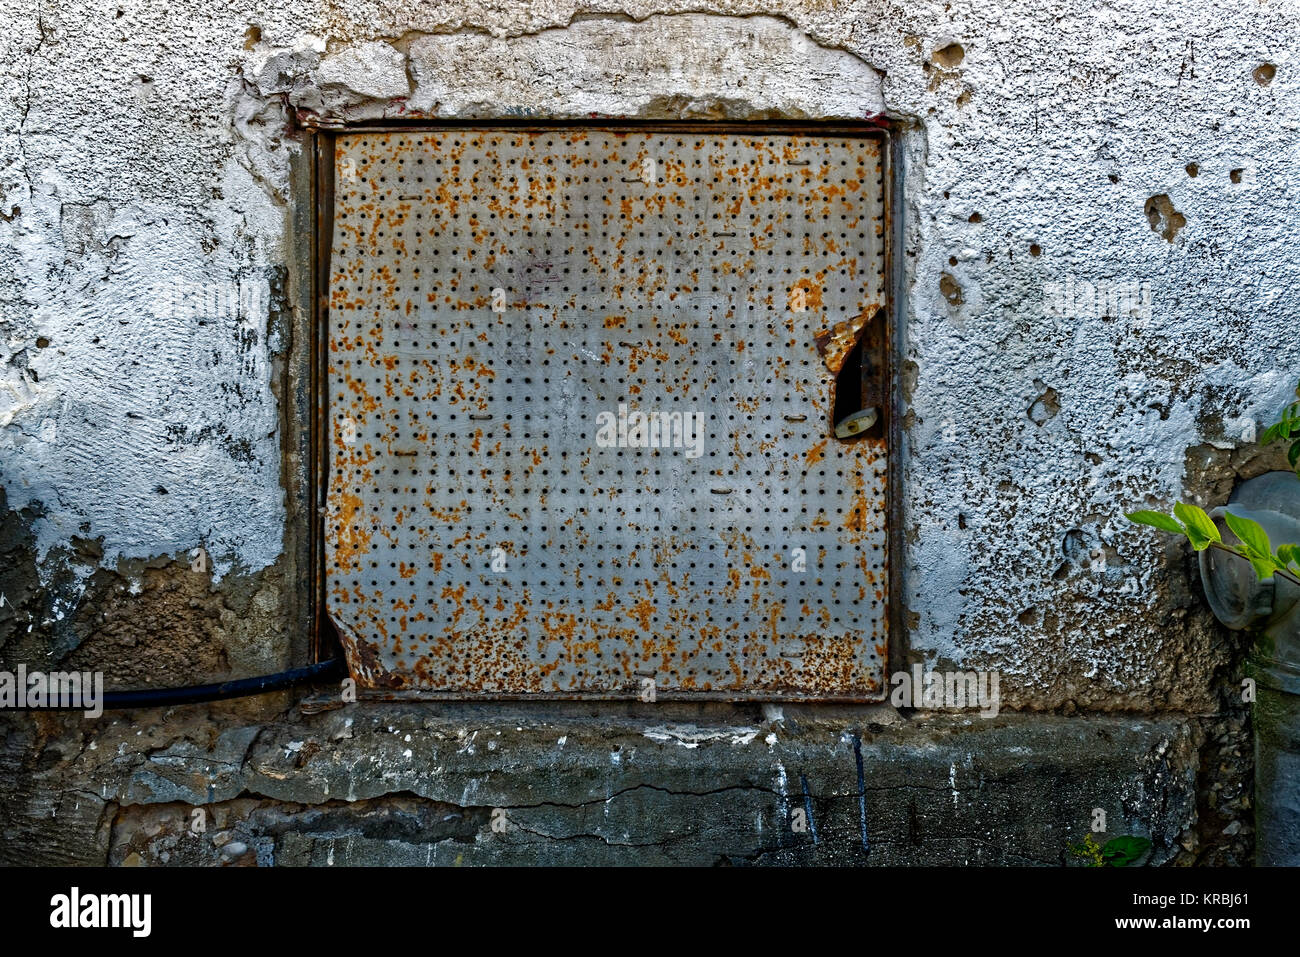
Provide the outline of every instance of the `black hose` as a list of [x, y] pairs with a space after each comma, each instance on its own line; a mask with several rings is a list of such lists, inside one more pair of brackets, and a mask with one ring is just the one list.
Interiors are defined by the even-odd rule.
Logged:
[[[234, 680], [221, 683], [177, 688], [108, 692], [103, 695], [102, 708], [108, 710], [155, 707], [203, 702], [269, 693], [312, 681], [343, 676], [346, 672], [341, 659], [334, 658], [314, 664], [274, 674]], [[84, 710], [84, 706], [78, 706], [75, 710]]]

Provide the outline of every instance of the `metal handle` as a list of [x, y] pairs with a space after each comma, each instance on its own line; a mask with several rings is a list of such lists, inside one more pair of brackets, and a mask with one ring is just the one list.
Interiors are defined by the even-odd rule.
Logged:
[[835, 424], [834, 430], [836, 438], [845, 439], [852, 438], [861, 434], [871, 428], [876, 422], [878, 418], [878, 409], [874, 406], [847, 416]]

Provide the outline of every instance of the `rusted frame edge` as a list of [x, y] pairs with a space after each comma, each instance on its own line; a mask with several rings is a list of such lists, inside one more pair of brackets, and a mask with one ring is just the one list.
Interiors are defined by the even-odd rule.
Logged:
[[905, 233], [901, 207], [905, 174], [901, 137], [892, 128], [886, 135], [884, 154], [887, 165], [884, 201], [886, 226], [885, 251], [886, 267], [886, 376], [889, 406], [886, 511], [886, 552], [888, 575], [887, 598], [887, 658], [885, 672], [885, 696], [888, 701], [890, 670], [905, 671], [909, 647], [904, 600], [905, 562], [903, 523], [905, 512], [902, 453], [903, 444], [900, 376], [904, 344], [902, 313], [905, 287], [904, 254]]
[[406, 132], [462, 129], [503, 129], [523, 131], [582, 130], [595, 129], [613, 131], [750, 132], [840, 134], [847, 136], [866, 137], [890, 133], [894, 126], [886, 119], [878, 116], [859, 120], [833, 119], [811, 119], [794, 121], [772, 120], [687, 120], [626, 118], [594, 116], [589, 118], [552, 118], [516, 117], [449, 119], [427, 118], [401, 118], [348, 122], [323, 121], [310, 116], [297, 118], [297, 126], [305, 131], [336, 134], [359, 133]]
[[333, 137], [326, 131], [310, 133], [312, 217], [312, 323], [309, 394], [312, 419], [309, 457], [311, 566], [312, 575], [314, 660], [320, 661], [326, 654], [325, 630], [331, 626], [326, 613], [325, 580], [324, 514], [327, 489], [326, 457], [324, 453], [329, 403], [327, 366], [328, 348], [329, 267], [333, 220]]

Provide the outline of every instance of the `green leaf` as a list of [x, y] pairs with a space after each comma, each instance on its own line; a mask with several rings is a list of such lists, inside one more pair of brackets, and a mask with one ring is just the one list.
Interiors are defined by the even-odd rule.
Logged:
[[1225, 523], [1241, 542], [1249, 557], [1272, 558], [1273, 552], [1267, 533], [1258, 523], [1248, 518], [1236, 515], [1229, 511], [1224, 514]]
[[1194, 549], [1198, 551], [1204, 550], [1209, 544], [1222, 541], [1218, 528], [1205, 512], [1197, 506], [1184, 503], [1179, 503], [1174, 506], [1174, 516], [1185, 524], [1187, 535]]
[[1147, 510], [1140, 510], [1124, 514], [1128, 519], [1135, 523], [1145, 525], [1176, 534], [1186, 534], [1182, 524], [1164, 513]]
[[[1277, 421], [1269, 425], [1263, 432], [1259, 443], [1265, 445], [1278, 440], [1294, 440], [1300, 433], [1300, 402], [1291, 402], [1282, 409]], [[1288, 452], [1288, 459], [1292, 467], [1300, 472], [1300, 442], [1292, 445]], [[1300, 386], [1297, 386], [1296, 395], [1300, 397]]]
[[1129, 836], [1122, 836], [1111, 839], [1102, 848], [1102, 856], [1108, 866], [1117, 867], [1127, 866], [1141, 857], [1151, 846], [1151, 842], [1148, 838]]
[[1234, 550], [1249, 561], [1254, 569], [1258, 578], [1262, 580], [1272, 577], [1278, 566], [1276, 561], [1270, 557], [1265, 557], [1252, 554], [1238, 548]]

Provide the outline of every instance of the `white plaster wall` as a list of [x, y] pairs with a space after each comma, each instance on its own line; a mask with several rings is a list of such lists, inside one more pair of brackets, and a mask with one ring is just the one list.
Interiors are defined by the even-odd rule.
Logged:
[[[1219, 635], [1159, 584], [1170, 559], [1154, 534], [1128, 527], [1119, 512], [1140, 502], [1168, 503], [1183, 492], [1186, 448], [1205, 442], [1239, 444], [1283, 402], [1299, 373], [1296, 242], [1298, 74], [1296, 5], [1253, 0], [1087, 3], [1080, 0], [820, 3], [394, 3], [354, 0], [263, 10], [246, 3], [42, 2], [38, 7], [2, 0], [4, 84], [0, 116], [0, 467], [11, 507], [40, 502], [39, 545], [48, 553], [75, 535], [104, 539], [105, 560], [164, 554], [205, 543], [220, 568], [261, 569], [278, 559], [285, 517], [265, 306], [179, 319], [157, 304], [156, 290], [178, 282], [234, 287], [286, 262], [288, 107], [359, 117], [437, 110], [439, 115], [631, 113], [674, 97], [699, 115], [747, 109], [848, 117], [886, 110], [908, 122], [906, 220], [906, 581], [912, 646], [939, 659], [1003, 668], [1003, 693], [1027, 704], [1132, 700], [1197, 707], [1223, 648]], [[1044, 316], [1044, 286], [1067, 281], [1149, 283], [1151, 317]], [[1163, 193], [1187, 221], [1170, 242], [1150, 227], [1143, 204]], [[1251, 73], [1265, 61], [1277, 72], [1264, 86]]]

